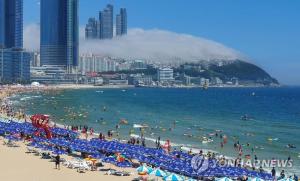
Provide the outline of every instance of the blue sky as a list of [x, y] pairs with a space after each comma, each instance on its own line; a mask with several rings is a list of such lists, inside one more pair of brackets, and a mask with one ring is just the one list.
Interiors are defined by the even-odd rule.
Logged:
[[[107, 3], [111, 3], [115, 5], [115, 12], [121, 7], [126, 7], [128, 15], [128, 28], [135, 28], [152, 29], [154, 28], [192, 35], [214, 40], [241, 52], [251, 59], [254, 63], [264, 68], [273, 76], [285, 84], [296, 85], [300, 85], [300, 25], [299, 21], [300, 17], [300, 1], [296, 0], [196, 0], [80, 0], [80, 24], [84, 25], [90, 16], [98, 17], [98, 11], [104, 8]], [[38, 0], [24, 0], [24, 24], [39, 23], [39, 9]]]

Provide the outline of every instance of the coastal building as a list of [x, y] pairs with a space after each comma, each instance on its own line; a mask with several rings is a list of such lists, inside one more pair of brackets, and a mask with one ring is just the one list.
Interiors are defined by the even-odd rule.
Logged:
[[24, 51], [23, 48], [23, 0], [0, 0], [0, 14], [1, 12], [0, 21], [0, 74], [0, 83], [26, 83], [30, 81], [30, 53]]
[[78, 49], [79, 45], [78, 22], [78, 0], [41, 0], [41, 37], [40, 52], [41, 50], [41, 65], [46, 65], [61, 66], [65, 67], [68, 73], [72, 73], [72, 68], [78, 64]]
[[223, 83], [223, 81], [218, 77], [213, 77], [211, 81], [211, 84], [218, 85], [222, 85]]
[[239, 84], [239, 79], [235, 77], [234, 76], [231, 80], [233, 84], [233, 85], [238, 86]]
[[130, 70], [131, 66], [131, 63], [127, 61], [122, 61], [124, 62], [117, 62], [116, 65], [116, 70], [119, 71]]
[[152, 85], [153, 81], [152, 76], [148, 75], [138, 74], [133, 75], [129, 76], [129, 83], [130, 85], [143, 86], [148, 86]]
[[109, 4], [108, 4], [104, 10], [99, 12], [100, 30], [100, 39], [112, 39], [113, 37], [113, 5]]
[[174, 76], [173, 69], [166, 67], [164, 68], [159, 68], [157, 71], [157, 73], [158, 81], [162, 83], [168, 83], [174, 81]]
[[31, 52], [30, 55], [31, 55], [30, 64], [31, 67], [40, 67], [40, 53], [38, 52]]
[[131, 65], [131, 69], [134, 70], [142, 70], [147, 69], [147, 64], [142, 60], [134, 60], [132, 64]]
[[82, 75], [86, 75], [87, 73], [96, 72], [113, 72], [117, 70], [117, 62], [114, 60], [108, 57], [105, 57], [92, 54], [83, 54], [85, 55], [81, 55], [79, 61], [78, 72]]
[[4, 48], [5, 44], [5, 0], [0, 0], [0, 48]]
[[45, 84], [62, 84], [75, 83], [77, 82], [77, 78], [76, 75], [74, 75], [66, 74], [66, 70], [65, 68], [61, 66], [51, 65], [42, 65], [44, 66], [36, 67], [31, 67], [30, 73], [31, 75], [31, 81], [33, 82], [37, 82]]
[[100, 30], [100, 25], [99, 21], [98, 21], [94, 18], [89, 18], [87, 25], [86, 23], [85, 32], [85, 38], [88, 39], [97, 39], [99, 38]]
[[1, 27], [0, 28], [0, 47], [5, 48], [23, 49], [23, 0], [0, 0], [0, 5], [1, 10], [0, 23]]
[[8, 49], [0, 49], [0, 83], [28, 83], [30, 80], [30, 61], [31, 57], [30, 53], [26, 52], [22, 50]]
[[183, 83], [187, 86], [191, 85], [191, 77], [186, 75], [184, 75], [183, 79]]
[[119, 36], [126, 35], [127, 33], [127, 13], [126, 8], [122, 8], [121, 7], [120, 12], [116, 17], [116, 35]]

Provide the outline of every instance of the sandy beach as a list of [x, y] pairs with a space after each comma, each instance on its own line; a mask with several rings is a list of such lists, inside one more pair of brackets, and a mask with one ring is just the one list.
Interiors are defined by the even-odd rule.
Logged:
[[[65, 180], [80, 181], [84, 180], [88, 180], [92, 181], [97, 180], [112, 180], [110, 181], [119, 180], [131, 180], [134, 178], [138, 177], [135, 169], [131, 168], [119, 168], [110, 164], [106, 164], [100, 169], [114, 169], [118, 171], [125, 171], [133, 174], [130, 176], [118, 176], [106, 175], [106, 172], [102, 171], [88, 171], [84, 173], [78, 173], [75, 169], [71, 169], [66, 167], [62, 165], [60, 170], [55, 169], [55, 165], [54, 162], [50, 162], [49, 160], [41, 159], [41, 156], [36, 156], [31, 153], [27, 153], [27, 147], [25, 143], [21, 142], [17, 142], [18, 147], [9, 147], [4, 144], [5, 139], [2, 137], [0, 137], [0, 159], [2, 164], [0, 164], [1, 176], [0, 180], [19, 181], [19, 180], [26, 181], [42, 181]], [[0, 102], [5, 101], [6, 98], [15, 94], [27, 91], [36, 91], [36, 88], [27, 88], [26, 90], [15, 87], [6, 87], [1, 89], [0, 96]], [[37, 90], [51, 90], [75, 88], [91, 88], [88, 86], [78, 87], [73, 85], [71, 86], [59, 86], [43, 87]], [[67, 160], [72, 160], [73, 158], [69, 156], [61, 156]]]
[[[60, 170], [55, 169], [54, 162], [50, 162], [47, 160], [42, 160], [39, 156], [35, 156], [32, 154], [26, 153], [26, 147], [23, 143], [18, 143], [19, 147], [14, 148], [3, 145], [3, 138], [1, 138], [0, 151], [0, 159], [2, 164], [0, 164], [1, 176], [1, 180], [18, 181], [42, 181], [65, 180], [80, 181], [85, 180], [94, 181], [98, 180], [123, 181], [131, 180], [137, 176], [137, 175], [134, 169], [126, 169], [126, 171], [134, 172], [134, 176], [122, 177], [107, 175], [105, 175], [105, 172], [95, 171], [91, 171], [84, 173], [80, 173], [76, 172], [76, 169], [71, 169], [61, 166]], [[117, 168], [117, 170], [123, 170], [125, 169]], [[109, 168], [107, 164], [104, 168]], [[111, 168], [114, 168], [113, 165]]]

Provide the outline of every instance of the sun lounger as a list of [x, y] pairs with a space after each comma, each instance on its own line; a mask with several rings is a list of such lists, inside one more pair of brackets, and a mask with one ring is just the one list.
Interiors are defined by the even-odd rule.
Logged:
[[16, 144], [18, 143], [12, 142], [8, 142], [6, 145], [9, 147], [18, 147], [20, 146]]
[[25, 153], [35, 153], [36, 151], [36, 150], [30, 147], [27, 147], [27, 152]]
[[67, 162], [66, 164], [68, 168], [76, 169], [80, 168], [81, 169], [87, 170], [91, 170], [90, 166], [84, 161], [67, 161]]
[[112, 175], [117, 172], [117, 171], [113, 169], [109, 169], [105, 174], [106, 175]]
[[128, 172], [118, 171], [116, 172], [115, 172], [111, 175], [120, 176], [128, 176], [132, 175]]
[[85, 171], [87, 171], [91, 170], [91, 169], [86, 162], [80, 162], [79, 165], [78, 169], [77, 167], [77, 172], [81, 173], [85, 173]]

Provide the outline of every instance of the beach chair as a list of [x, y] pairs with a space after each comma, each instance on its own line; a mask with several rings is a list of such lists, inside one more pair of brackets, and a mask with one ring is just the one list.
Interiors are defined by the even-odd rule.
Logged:
[[117, 171], [113, 169], [109, 169], [105, 174], [106, 175], [114, 175]]
[[86, 162], [82, 161], [84, 162], [80, 162], [79, 165], [78, 169], [77, 167], [77, 172], [81, 173], [85, 173], [85, 171], [87, 171], [91, 170], [91, 169]]
[[9, 147], [18, 147], [20, 146], [16, 144], [18, 143], [12, 142], [8, 142], [6, 145]]
[[4, 140], [3, 141], [3, 145], [7, 145], [8, 142]]
[[77, 167], [77, 172], [80, 173], [85, 173], [86, 171], [84, 167], [79, 167], [78, 169]]
[[75, 168], [79, 168], [79, 166], [80, 166], [78, 161], [69, 161], [68, 166], [68, 168], [75, 169]]
[[35, 150], [33, 148], [29, 147], [27, 147], [27, 152], [25, 153], [35, 153]]

